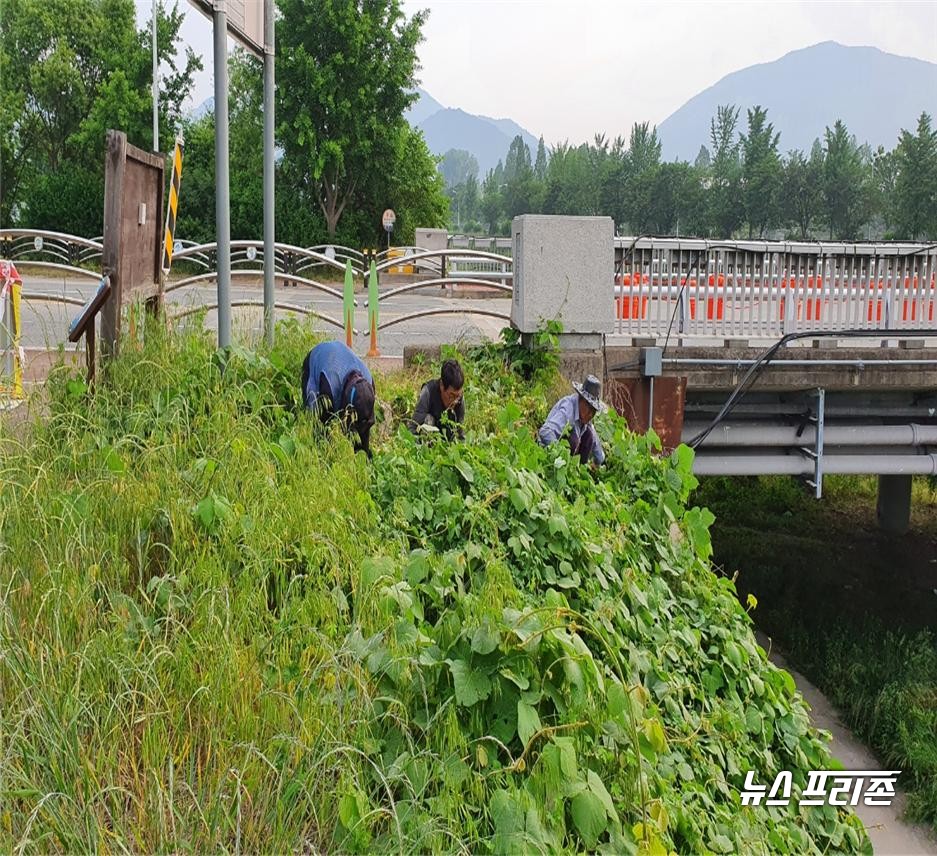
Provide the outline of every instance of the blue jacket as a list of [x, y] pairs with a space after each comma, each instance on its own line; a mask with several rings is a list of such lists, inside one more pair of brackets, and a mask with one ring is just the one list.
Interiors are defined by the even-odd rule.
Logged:
[[330, 408], [334, 413], [341, 409], [344, 403], [341, 399], [347, 377], [353, 371], [357, 371], [373, 385], [373, 379], [369, 370], [362, 360], [342, 342], [330, 341], [318, 345], [309, 352], [304, 363], [303, 372], [303, 398], [306, 408], [315, 410], [320, 393], [326, 395], [330, 401]]

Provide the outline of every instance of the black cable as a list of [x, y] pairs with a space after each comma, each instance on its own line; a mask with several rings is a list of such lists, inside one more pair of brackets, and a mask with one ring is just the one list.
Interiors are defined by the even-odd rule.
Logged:
[[686, 443], [692, 448], [697, 448], [731, 411], [747, 391], [747, 387], [761, 374], [779, 350], [791, 341], [808, 338], [879, 338], [884, 334], [886, 338], [890, 335], [906, 336], [935, 336], [937, 329], [904, 329], [898, 330], [887, 328], [874, 330], [866, 329], [856, 329], [836, 331], [809, 331], [787, 334], [763, 352], [750, 367], [710, 424]]
[[[689, 283], [694, 270], [698, 267], [701, 254], [705, 252], [708, 260], [708, 247], [703, 250], [698, 250], [696, 259], [690, 268], [678, 292], [668, 327], [662, 351], [662, 358], [666, 355], [672, 328], [675, 317], [681, 303], [681, 299]], [[718, 284], [718, 277], [715, 282]]]

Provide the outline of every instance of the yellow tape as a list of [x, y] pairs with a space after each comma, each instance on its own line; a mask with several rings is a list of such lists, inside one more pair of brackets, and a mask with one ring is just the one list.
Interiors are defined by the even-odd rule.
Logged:
[[20, 306], [22, 283], [13, 281], [12, 286], [13, 343], [14, 357], [13, 396], [17, 398], [23, 398], [23, 390], [22, 363], [20, 357]]

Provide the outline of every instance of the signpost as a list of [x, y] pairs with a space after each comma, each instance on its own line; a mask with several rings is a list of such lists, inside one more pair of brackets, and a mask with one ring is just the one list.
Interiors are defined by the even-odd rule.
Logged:
[[390, 237], [394, 227], [396, 219], [395, 212], [391, 209], [386, 209], [382, 216], [382, 221], [383, 227], [387, 234], [387, 247], [390, 248]]

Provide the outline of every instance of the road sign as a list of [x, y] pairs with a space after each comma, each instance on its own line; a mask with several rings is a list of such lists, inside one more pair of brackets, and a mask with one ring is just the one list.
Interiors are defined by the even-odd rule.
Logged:
[[395, 212], [391, 209], [386, 209], [382, 216], [382, 224], [385, 231], [390, 232], [393, 230], [396, 219]]
[[177, 137], [174, 148], [172, 173], [163, 247], [162, 271], [168, 275], [170, 270], [174, 246], [174, 234], [176, 222], [180, 187], [181, 181], [183, 142], [182, 137]]
[[264, 58], [264, 0], [189, 0], [190, 3], [211, 19], [215, 9], [226, 12], [226, 27], [231, 36], [259, 58]]

